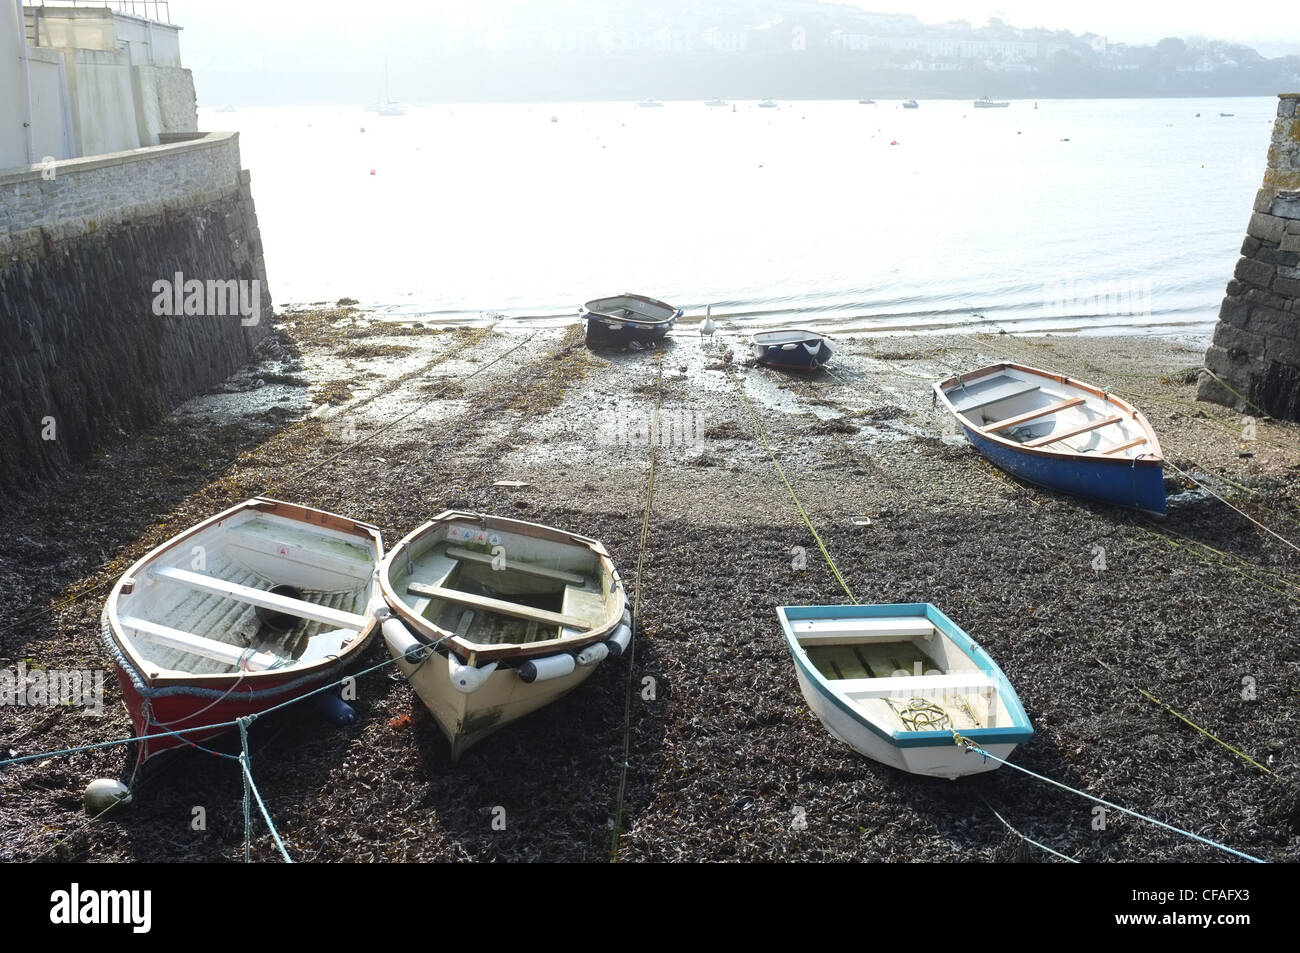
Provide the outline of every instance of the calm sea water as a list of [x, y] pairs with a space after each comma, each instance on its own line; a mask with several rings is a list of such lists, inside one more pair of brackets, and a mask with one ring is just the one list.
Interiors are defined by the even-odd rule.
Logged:
[[924, 101], [918, 110], [902, 110], [897, 102], [785, 102], [770, 110], [747, 101], [716, 109], [699, 102], [670, 102], [655, 110], [626, 103], [408, 106], [404, 116], [382, 117], [358, 106], [200, 111], [200, 128], [240, 130], [244, 163], [251, 171], [273, 295], [279, 305], [353, 298], [396, 317], [464, 321], [500, 314], [521, 320], [569, 319], [586, 299], [632, 290], [754, 326], [796, 323], [831, 331], [924, 329], [984, 325], [1018, 331], [1199, 333], [1212, 327], [1261, 178], [1276, 100], [1266, 99], [1016, 101], [1007, 109], [975, 110], [969, 102]]

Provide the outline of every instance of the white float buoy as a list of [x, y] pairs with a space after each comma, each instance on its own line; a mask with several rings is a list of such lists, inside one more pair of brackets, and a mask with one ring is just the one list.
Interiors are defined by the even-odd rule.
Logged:
[[92, 781], [86, 788], [83, 797], [83, 803], [87, 812], [94, 816], [114, 808], [127, 806], [134, 800], [129, 788], [119, 780], [102, 778]]

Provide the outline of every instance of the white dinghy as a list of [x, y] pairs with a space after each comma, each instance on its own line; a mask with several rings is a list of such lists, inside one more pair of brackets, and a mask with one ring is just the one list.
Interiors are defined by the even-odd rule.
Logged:
[[1029, 720], [1012, 686], [988, 654], [942, 612], [931, 604], [780, 606], [778, 612], [803, 696], [828, 732], [866, 757], [911, 773], [950, 779], [996, 769], [1000, 763], [969, 752], [957, 742], [963, 737], [1002, 760], [1033, 735]]
[[[225, 730], [203, 728], [254, 714], [302, 696], [335, 679], [359, 655], [379, 625], [368, 610], [378, 590], [377, 570], [383, 553], [380, 532], [371, 525], [303, 506], [258, 497], [219, 513], [151, 551], [129, 569], [112, 589], [103, 611], [102, 628], [138, 736], [160, 735], [139, 744], [140, 763], [173, 747], [215, 736]], [[185, 731], [184, 738], [165, 733]]]
[[452, 760], [490, 733], [546, 705], [580, 686], [609, 655], [620, 656], [631, 644], [631, 621], [622, 584], [603, 546], [596, 540], [535, 523], [449, 510], [412, 532], [393, 548], [381, 569], [381, 589], [394, 615], [382, 624], [388, 649], [450, 741]]

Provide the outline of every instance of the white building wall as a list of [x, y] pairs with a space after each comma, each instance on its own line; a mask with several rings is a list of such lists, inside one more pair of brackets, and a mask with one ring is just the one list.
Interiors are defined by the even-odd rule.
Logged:
[[15, 4], [0, 1], [0, 169], [28, 164], [27, 132], [23, 125], [26, 115], [25, 84], [22, 59], [19, 55], [23, 34]]
[[[12, 0], [0, 0], [0, 170], [35, 164], [49, 157], [59, 160], [157, 145], [161, 133], [196, 132], [197, 116], [192, 74], [179, 65], [179, 27], [113, 13], [102, 8], [26, 8], [21, 19]], [[32, 113], [32, 154], [29, 161], [25, 123], [29, 88]], [[26, 34], [38, 37], [40, 46], [26, 46]], [[25, 75], [21, 50], [27, 52], [29, 83]]]

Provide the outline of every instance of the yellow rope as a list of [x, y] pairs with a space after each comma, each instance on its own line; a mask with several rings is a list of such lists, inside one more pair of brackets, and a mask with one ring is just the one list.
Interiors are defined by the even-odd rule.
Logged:
[[[1274, 778], [1294, 787], [1296, 783], [1273, 771], [1180, 713], [1162, 701], [1146, 690], [1129, 684], [1130, 688], [1138, 692], [1202, 734], [1230, 751], [1260, 770]], [[1093, 657], [1104, 668], [1118, 679], [1122, 681], [1112, 668], [1099, 658]]]
[[639, 542], [639, 549], [634, 576], [631, 612], [633, 636], [628, 657], [628, 670], [625, 702], [623, 752], [610, 849], [610, 862], [617, 863], [623, 824], [626, 784], [630, 753], [631, 713], [636, 645], [641, 636], [639, 618], [642, 570], [649, 533], [650, 516], [652, 511], [659, 428], [659, 415], [663, 391], [662, 380], [662, 350], [658, 354], [656, 385], [649, 440], [650, 446], [646, 500]]
[[[1237, 573], [1263, 587], [1281, 595], [1293, 601], [1300, 601], [1300, 598], [1275, 587], [1243, 570], [1235, 567], [1223, 560], [1217, 560], [1189, 547], [1181, 545], [1163, 533], [1135, 523], [1135, 527], [1160, 538], [1173, 547], [1186, 550], [1194, 556], [1219, 565], [1231, 572]], [[1247, 562], [1247, 565], [1254, 565]]]
[[852, 603], [858, 605], [858, 601], [841, 574], [803, 507], [769, 443], [757, 416], [744, 390], [744, 384], [739, 376], [733, 376], [733, 381], [736, 385], [745, 406], [752, 420], [755, 430], [767, 452], [780, 478], [784, 484], [800, 515], [809, 529], [828, 566]]

